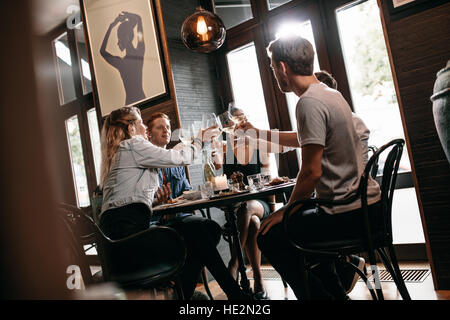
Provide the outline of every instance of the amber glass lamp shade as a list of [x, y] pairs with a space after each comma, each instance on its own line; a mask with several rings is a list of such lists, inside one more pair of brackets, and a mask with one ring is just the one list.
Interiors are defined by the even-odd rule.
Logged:
[[224, 24], [220, 18], [215, 14], [198, 6], [196, 10], [193, 14], [186, 18], [182, 26], [181, 35], [182, 40], [186, 47], [194, 51], [199, 52], [208, 53], [218, 49], [225, 42], [226, 30]]

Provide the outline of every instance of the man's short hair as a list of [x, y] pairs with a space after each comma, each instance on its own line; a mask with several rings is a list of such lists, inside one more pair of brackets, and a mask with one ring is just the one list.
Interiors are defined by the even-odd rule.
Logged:
[[333, 78], [331, 74], [324, 70], [322, 70], [320, 71], [315, 73], [316, 78], [321, 82], [325, 84], [329, 87], [333, 89], [337, 90], [337, 81]]
[[282, 61], [288, 65], [295, 74], [303, 76], [310, 76], [313, 74], [314, 66], [314, 57], [315, 53], [312, 44], [304, 38], [294, 35], [287, 36], [278, 38], [272, 41], [267, 48], [268, 55], [277, 65]]
[[163, 118], [169, 120], [170, 123], [170, 118], [164, 113], [160, 112], [156, 112], [152, 114], [147, 121], [146, 124], [150, 131], [153, 125], [153, 121], [159, 118]]

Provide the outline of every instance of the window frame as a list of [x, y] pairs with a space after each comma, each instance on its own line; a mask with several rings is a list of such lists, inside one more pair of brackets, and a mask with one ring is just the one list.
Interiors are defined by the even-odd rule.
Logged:
[[[287, 13], [292, 14], [292, 9], [296, 12], [302, 12], [302, 16], [306, 17], [312, 22], [319, 63], [324, 68], [329, 68], [329, 60], [326, 45], [322, 36], [322, 27], [320, 17], [321, 13], [316, 1], [294, 0], [269, 11], [266, 1], [251, 0], [254, 18], [227, 30], [227, 39], [222, 48], [216, 52], [216, 63], [218, 67], [219, 91], [220, 98], [224, 111], [229, 101], [234, 101], [231, 85], [231, 81], [228, 68], [226, 56], [229, 52], [252, 42], [255, 46], [268, 117], [270, 128], [288, 131], [293, 130], [289, 116], [287, 101], [284, 93], [280, 92], [275, 78], [270, 67], [270, 62], [265, 49], [274, 36], [271, 27], [278, 19], [282, 19]], [[280, 176], [296, 177], [299, 171], [298, 158], [295, 152], [280, 154], [278, 168]]]
[[[46, 35], [47, 42], [51, 46], [54, 54], [53, 59], [55, 71], [55, 82], [59, 87], [58, 73], [56, 69], [55, 58], [56, 57], [53, 45], [53, 41], [65, 33], [67, 33], [69, 48], [71, 55], [71, 67], [75, 90], [76, 99], [62, 105], [58, 96], [59, 105], [56, 108], [55, 112], [57, 113], [59, 121], [63, 123], [64, 130], [66, 130], [65, 121], [76, 115], [78, 119], [80, 131], [80, 136], [83, 153], [84, 165], [86, 174], [88, 191], [90, 197], [98, 185], [96, 176], [94, 158], [90, 136], [88, 118], [87, 113], [90, 109], [95, 108], [96, 112], [99, 130], [101, 130], [101, 116], [98, 109], [95, 105], [92, 91], [84, 95], [82, 80], [82, 69], [79, 60], [77, 43], [76, 42], [75, 29], [68, 28], [65, 22]], [[75, 179], [72, 172], [71, 176], [72, 180], [72, 195], [68, 196], [69, 190], [65, 191], [67, 198], [73, 199], [74, 203], [78, 205], [76, 193], [77, 193]], [[71, 167], [70, 144], [66, 138], [65, 149], [65, 159], [68, 165], [67, 168]], [[86, 37], [82, 22], [78, 25], [83, 31]], [[60, 96], [60, 90], [58, 87], [58, 93]], [[66, 131], [60, 134], [66, 135]]]
[[[216, 54], [216, 62], [218, 66], [219, 90], [220, 97], [224, 111], [229, 101], [233, 100], [230, 78], [225, 55], [230, 51], [254, 41], [256, 49], [270, 127], [288, 131], [292, 129], [285, 95], [278, 88], [277, 83], [270, 68], [266, 51], [266, 47], [274, 37], [271, 27], [276, 21], [291, 15], [298, 15], [308, 17], [312, 25], [319, 63], [322, 69], [329, 70], [339, 84], [339, 90], [354, 111], [353, 103], [339, 34], [335, 10], [353, 2], [357, 5], [368, 0], [331, 0], [323, 1], [301, 0], [293, 0], [269, 11], [267, 1], [251, 0], [254, 18], [227, 30], [227, 39], [224, 45]], [[299, 168], [297, 154], [291, 152], [280, 155], [279, 174], [293, 177], [297, 175]], [[404, 188], [413, 187], [412, 172], [401, 173], [402, 178], [397, 187]]]

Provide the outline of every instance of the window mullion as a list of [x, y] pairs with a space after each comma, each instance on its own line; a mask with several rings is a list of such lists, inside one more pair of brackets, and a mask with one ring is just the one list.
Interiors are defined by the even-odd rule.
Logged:
[[87, 116], [87, 111], [89, 108], [88, 102], [80, 102], [80, 106], [79, 110], [78, 115], [80, 126], [80, 133], [83, 151], [84, 160], [88, 182], [89, 195], [91, 196], [97, 185], [95, 168], [95, 164], [94, 160], [88, 121]]
[[68, 28], [67, 33], [69, 48], [71, 55], [72, 69], [71, 67], [74, 83], [76, 96], [78, 100], [79, 99], [83, 96], [83, 92], [80, 67], [78, 57], [78, 50], [77, 50], [75, 34], [74, 29], [69, 29]]
[[[292, 130], [290, 123], [288, 108], [285, 95], [278, 90], [278, 86], [272, 75], [266, 50], [266, 42], [264, 28], [255, 29], [255, 46], [258, 59], [258, 65], [260, 72], [261, 80], [266, 103], [266, 108], [269, 120], [270, 127], [273, 129], [288, 130]], [[278, 168], [280, 176], [286, 176], [295, 177], [299, 171], [297, 154], [291, 152], [287, 154], [281, 154], [279, 157], [279, 164]]]
[[256, 21], [263, 21], [267, 15], [269, 10], [268, 9], [267, 1], [265, 0], [264, 1], [258, 0], [251, 0], [252, 9], [254, 17], [258, 20]]

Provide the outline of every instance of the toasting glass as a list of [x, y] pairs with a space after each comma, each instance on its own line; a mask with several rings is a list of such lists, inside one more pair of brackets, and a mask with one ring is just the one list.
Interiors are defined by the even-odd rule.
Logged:
[[192, 142], [195, 137], [196, 132], [193, 124], [188, 124], [190, 125], [182, 126], [179, 130], [179, 139], [185, 144], [187, 144], [192, 143]]

